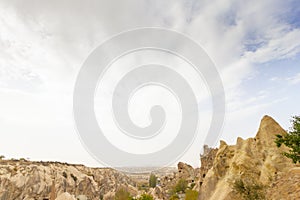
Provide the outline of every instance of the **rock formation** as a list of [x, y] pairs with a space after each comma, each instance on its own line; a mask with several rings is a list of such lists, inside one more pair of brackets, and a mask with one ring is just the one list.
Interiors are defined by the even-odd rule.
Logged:
[[[146, 192], [151, 195], [157, 200], [168, 200], [175, 191], [179, 199], [186, 199], [183, 190], [173, 190], [180, 179], [184, 179], [188, 184], [188, 188], [199, 191], [199, 200], [237, 200], [248, 199], [291, 200], [300, 199], [300, 165], [295, 165], [287, 158], [282, 155], [282, 152], [289, 150], [285, 146], [277, 147], [274, 141], [277, 134], [287, 134], [270, 116], [265, 116], [262, 120], [258, 131], [255, 137], [247, 139], [238, 138], [235, 145], [228, 145], [223, 141], [220, 142], [219, 148], [214, 149], [204, 146], [204, 151], [201, 157], [201, 167], [196, 169], [185, 163], [179, 162], [177, 172], [167, 170], [168, 174], [164, 176], [159, 173], [156, 173], [159, 179], [159, 183], [155, 188], [139, 187], [138, 181], [134, 181], [128, 176], [111, 168], [89, 168], [82, 165], [73, 165], [65, 163], [51, 162], [32, 162], [24, 159], [18, 160], [4, 160], [0, 158], [0, 200], [97, 200], [113, 200], [117, 190], [122, 188], [129, 192], [132, 196], [137, 197]], [[131, 176], [138, 180], [142, 180], [142, 183], [146, 185], [149, 180], [143, 181], [148, 178], [150, 174], [143, 174], [142, 179], [138, 179], [136, 174]], [[141, 189], [139, 192], [137, 188]]]
[[151, 195], [156, 199], [154, 200], [162, 200], [167, 199], [166, 196], [166, 194], [160, 186], [156, 186], [155, 188], [150, 188], [149, 192], [147, 193]]
[[178, 166], [178, 175], [177, 179], [183, 179], [187, 181], [189, 185], [193, 183], [195, 183], [196, 176], [195, 169], [191, 166], [185, 163], [181, 162], [179, 162], [177, 166]]
[[283, 146], [279, 149], [274, 142], [277, 134], [287, 134], [270, 116], [265, 116], [262, 120], [256, 136], [245, 140], [241, 138], [237, 139], [236, 145], [227, 145], [224, 141], [220, 141], [220, 148], [211, 154], [216, 154], [213, 162], [202, 163], [201, 170], [202, 178], [200, 184], [199, 200], [231, 200], [247, 198], [251, 199], [300, 199], [300, 175], [299, 177], [300, 168], [295, 165], [288, 159], [282, 155], [282, 152], [288, 150]]
[[126, 187], [131, 194], [136, 196], [135, 182], [125, 175], [115, 170], [108, 168], [89, 168], [82, 165], [75, 165], [53, 162], [32, 162], [24, 160], [0, 160], [0, 199], [3, 200], [24, 200], [31, 200], [39, 199], [43, 200], [48, 199], [54, 200], [69, 199], [78, 199], [82, 200], [89, 199], [102, 199], [107, 194], [114, 195], [114, 193], [118, 187]]
[[201, 166], [199, 172], [199, 178], [196, 185], [196, 190], [199, 190], [202, 185], [208, 171], [212, 168], [215, 157], [218, 150], [217, 148], [210, 148], [206, 145], [204, 145], [204, 151], [202, 155], [200, 156], [201, 162]]
[[195, 169], [191, 166], [188, 164], [181, 162], [180, 161], [177, 165], [177, 171], [172, 174], [167, 175], [160, 178], [160, 186], [158, 186], [153, 190], [149, 190], [152, 192], [148, 193], [152, 195], [157, 199], [161, 199], [166, 200], [164, 199], [169, 199], [171, 191], [173, 190], [178, 181], [182, 179], [186, 181], [187, 183], [188, 188], [192, 189], [193, 188], [195, 189], [194, 190], [199, 187], [194, 186], [199, 182], [199, 169]]

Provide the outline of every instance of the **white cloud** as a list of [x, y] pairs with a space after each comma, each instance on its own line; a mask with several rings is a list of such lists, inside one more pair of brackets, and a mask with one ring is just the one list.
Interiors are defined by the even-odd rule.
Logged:
[[294, 57], [298, 53], [300, 52], [300, 29], [295, 29], [290, 31], [286, 31], [280, 34], [282, 36], [271, 38], [266, 45], [258, 49], [254, 52], [247, 52], [244, 56], [248, 59], [255, 63], [262, 63], [270, 61], [285, 59]]
[[286, 80], [291, 84], [296, 84], [300, 83], [300, 73], [296, 74], [295, 76], [287, 78]]
[[[292, 29], [289, 24], [279, 18], [288, 11], [281, 0], [250, 1], [234, 0], [205, 0], [199, 1], [195, 0], [149, 1], [143, 0], [131, 1], [127, 0], [117, 1], [62, 1], [1, 1], [0, 13], [0, 95], [5, 96], [5, 101], [2, 105], [3, 109], [0, 115], [0, 119], [15, 120], [16, 124], [21, 122], [23, 117], [25, 121], [42, 121], [46, 128], [53, 125], [53, 118], [59, 118], [62, 123], [71, 124], [73, 85], [78, 71], [86, 56], [99, 44], [105, 39], [113, 34], [136, 27], [154, 26], [170, 28], [185, 33], [202, 45], [216, 64], [221, 74], [226, 90], [229, 111], [240, 111], [246, 108], [243, 115], [247, 116], [247, 112], [260, 109], [260, 105], [264, 105], [265, 93], [244, 101], [245, 95], [240, 87], [241, 82], [253, 74], [253, 68], [256, 63], [260, 63], [293, 57], [300, 51], [300, 30], [296, 28]], [[0, 141], [7, 144], [16, 142], [13, 136], [18, 135], [15, 128], [6, 125], [6, 130], [0, 131], [11, 132], [12, 137], [6, 137]], [[38, 131], [33, 127], [27, 126], [22, 130], [17, 131], [31, 132]], [[291, 83], [298, 84], [300, 79], [299, 75], [289, 79]], [[74, 129], [69, 126], [64, 128], [65, 132], [74, 133]], [[39, 143], [46, 143], [43, 141], [33, 140], [32, 145]], [[77, 152], [77, 147], [70, 144], [72, 151]], [[42, 155], [43, 151], [33, 153], [33, 156]], [[54, 130], [59, 131], [59, 124]], [[77, 159], [85, 160], [84, 156]], [[65, 100], [60, 102], [61, 97]], [[21, 100], [25, 98], [25, 103]], [[17, 113], [22, 111], [22, 115]], [[59, 113], [63, 113], [60, 117]]]
[[279, 82], [286, 82], [292, 85], [294, 85], [300, 83], [300, 73], [298, 73], [290, 77], [274, 77], [270, 78], [270, 81]]

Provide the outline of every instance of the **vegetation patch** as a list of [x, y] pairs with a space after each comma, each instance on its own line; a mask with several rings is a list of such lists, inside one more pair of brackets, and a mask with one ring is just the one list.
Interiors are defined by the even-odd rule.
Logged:
[[290, 148], [289, 152], [284, 152], [283, 155], [284, 155], [292, 160], [295, 164], [299, 162], [300, 164], [300, 116], [294, 116], [291, 121], [292, 122], [292, 126], [286, 135], [276, 135], [277, 137], [275, 141], [276, 145], [279, 147], [283, 144], [288, 147]]
[[265, 198], [265, 186], [254, 181], [255, 180], [250, 181], [248, 180], [246, 181], [242, 179], [238, 179], [234, 181], [233, 186], [233, 190], [240, 195], [246, 200], [264, 200]]

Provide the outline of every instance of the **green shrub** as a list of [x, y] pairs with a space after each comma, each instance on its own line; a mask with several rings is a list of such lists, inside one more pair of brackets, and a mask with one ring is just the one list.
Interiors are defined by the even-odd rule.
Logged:
[[197, 191], [193, 190], [186, 190], [186, 193], [185, 200], [197, 200], [198, 199], [198, 195], [199, 193]]
[[195, 185], [195, 183], [191, 183], [190, 188], [191, 189], [193, 189]]
[[179, 180], [175, 186], [175, 188], [174, 188], [176, 193], [181, 192], [183, 192], [184, 193], [187, 188], [188, 184], [186, 180], [182, 179], [179, 179]]
[[265, 188], [263, 185], [259, 184], [254, 181], [250, 181], [248, 180], [247, 182], [241, 179], [239, 179], [234, 182], [233, 187], [234, 191], [242, 196], [244, 199], [249, 200], [263, 200], [265, 199], [264, 188]]
[[133, 198], [131, 197], [129, 192], [123, 188], [120, 188], [116, 191], [115, 196], [115, 200], [130, 200]]
[[153, 199], [152, 195], [146, 194], [142, 194], [141, 197], [140, 197], [136, 200], [153, 200]]
[[173, 194], [169, 199], [170, 200], [179, 200], [179, 196], [177, 194]]

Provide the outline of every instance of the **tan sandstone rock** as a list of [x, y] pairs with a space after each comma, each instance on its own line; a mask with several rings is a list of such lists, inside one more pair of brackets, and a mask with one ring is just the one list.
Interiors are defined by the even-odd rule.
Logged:
[[[242, 180], [246, 183], [256, 184], [265, 188], [261, 191], [267, 195], [267, 192], [279, 175], [287, 173], [287, 171], [293, 167], [293, 165], [291, 161], [282, 155], [282, 152], [287, 150], [286, 147], [277, 148], [275, 142], [276, 134], [287, 134], [274, 119], [266, 115], [262, 120], [258, 131], [255, 137], [244, 140], [240, 138], [237, 139], [236, 145], [228, 145], [224, 142], [221, 142], [220, 146], [216, 154], [211, 168], [206, 172], [206, 176], [202, 181], [200, 189], [199, 199], [204, 200], [222, 200], [229, 199], [233, 200], [237, 199], [241, 199], [241, 195], [236, 192], [233, 186], [236, 181]], [[299, 180], [295, 180], [298, 184], [297, 188], [299, 188]], [[296, 188], [295, 191], [299, 191]]]
[[107, 168], [91, 168], [80, 165], [74, 165], [65, 163], [53, 162], [34, 162], [23, 160], [0, 160], [0, 199], [15, 199], [13, 200], [34, 199], [40, 200], [45, 199], [59, 199], [72, 198], [67, 194], [69, 194], [76, 199], [84, 200], [85, 197], [90, 200], [99, 200], [99, 198], [109, 192], [114, 193], [116, 189], [121, 185], [125, 185], [132, 194], [137, 194], [137, 190], [134, 186], [137, 184], [124, 174], [113, 169]]
[[54, 200], [77, 200], [74, 195], [70, 195], [70, 194], [66, 192], [61, 194]]

